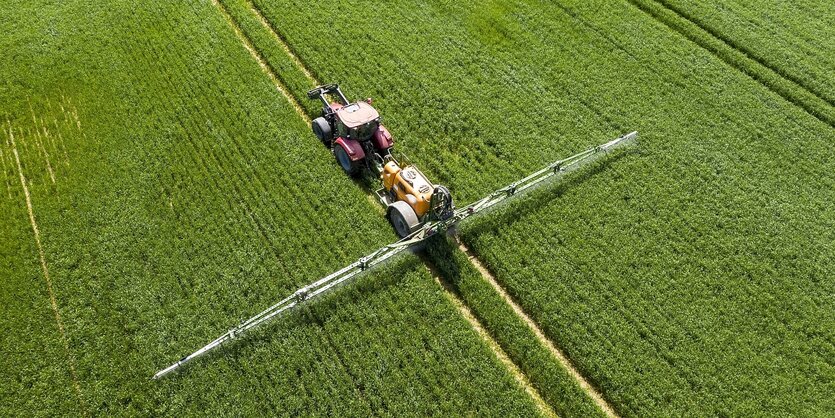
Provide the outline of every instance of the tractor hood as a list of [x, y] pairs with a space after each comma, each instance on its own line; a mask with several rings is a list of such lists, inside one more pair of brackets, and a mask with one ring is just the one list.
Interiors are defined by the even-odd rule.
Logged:
[[374, 120], [379, 119], [379, 113], [369, 104], [362, 101], [357, 102], [340, 108], [337, 112], [338, 117], [347, 128], [353, 128]]

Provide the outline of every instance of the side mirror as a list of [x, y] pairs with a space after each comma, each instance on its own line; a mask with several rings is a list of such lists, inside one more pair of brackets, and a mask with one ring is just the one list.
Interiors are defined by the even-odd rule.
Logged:
[[368, 97], [370, 98], [365, 99], [365, 102], [369, 104], [372, 104], [373, 102], [372, 98]]

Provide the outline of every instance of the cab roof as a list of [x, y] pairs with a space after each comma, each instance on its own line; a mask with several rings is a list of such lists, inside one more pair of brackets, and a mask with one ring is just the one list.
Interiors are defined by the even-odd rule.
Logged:
[[379, 113], [369, 104], [363, 101], [358, 101], [358, 102], [350, 104], [339, 109], [337, 112], [338, 117], [347, 128], [353, 128], [374, 120], [379, 119]]

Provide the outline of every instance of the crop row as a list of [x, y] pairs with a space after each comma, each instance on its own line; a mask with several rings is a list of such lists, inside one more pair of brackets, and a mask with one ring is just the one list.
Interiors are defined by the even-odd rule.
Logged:
[[[24, 294], [19, 302], [10, 302], [3, 319], [4, 335], [16, 335], [0, 346], [10, 374], [2, 392], [4, 413], [176, 414], [192, 409], [244, 414], [270, 410], [277, 414], [365, 415], [384, 413], [533, 415], [536, 407], [413, 257], [406, 257], [298, 313], [212, 355], [169, 380], [151, 381], [153, 373], [304, 284], [393, 239], [390, 229], [354, 184], [342, 174], [248, 53], [215, 7], [206, 2], [184, 4], [70, 1], [59, 4], [15, 4], [11, 13], [38, 17], [30, 24], [7, 28], [16, 59], [0, 65], [0, 73], [16, 87], [0, 91], [13, 126], [27, 126], [29, 96], [37, 115], [40, 104], [65, 94], [76, 102], [84, 133], [66, 139], [70, 165], [52, 186], [48, 177], [31, 185], [34, 207], [69, 344], [65, 354], [54, 328], [22, 199], [3, 199], [2, 241], [2, 269], [9, 298]], [[73, 398], [66, 358], [74, 358], [83, 401]], [[41, 39], [41, 22], [47, 22], [58, 41], [21, 42]], [[40, 174], [35, 159], [23, 170]]]
[[478, 319], [484, 325], [513, 361], [538, 390], [543, 398], [554, 410], [558, 416], [576, 416], [581, 417], [604, 416], [602, 410], [595, 405], [589, 396], [537, 337], [534, 333], [502, 298], [481, 276], [474, 266], [469, 263], [465, 254], [457, 248], [449, 238], [435, 237], [427, 245], [427, 253], [436, 264], [441, 275], [449, 282]]
[[301, 4], [272, 0], [255, 0], [255, 4], [301, 57], [325, 81], [343, 83], [351, 95], [374, 96], [402, 151], [438, 181], [448, 184], [461, 204], [561, 156], [633, 129], [641, 131], [640, 151], [623, 154], [465, 227], [464, 237], [530, 315], [623, 415], [707, 414], [822, 413], [832, 407], [826, 382], [832, 378], [833, 325], [825, 312], [832, 307], [826, 296], [832, 278], [832, 174], [825, 170], [832, 128], [628, 2], [420, 2], [398, 1], [379, 8], [369, 3]]

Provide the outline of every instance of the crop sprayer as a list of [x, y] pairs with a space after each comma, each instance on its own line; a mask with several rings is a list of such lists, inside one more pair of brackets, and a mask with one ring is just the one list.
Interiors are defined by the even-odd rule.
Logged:
[[[317, 87], [308, 92], [308, 98], [323, 102], [322, 115], [312, 121], [312, 130], [322, 143], [331, 150], [338, 164], [349, 176], [358, 176], [365, 170], [379, 176], [382, 187], [375, 192], [381, 204], [386, 207], [386, 216], [401, 240], [378, 249], [335, 272], [298, 289], [290, 295], [249, 319], [239, 324], [208, 344], [155, 374], [153, 378], [158, 379], [176, 370], [185, 364], [241, 336], [247, 332], [355, 278], [365, 271], [390, 259], [396, 255], [419, 244], [431, 236], [448, 231], [459, 222], [515, 197], [547, 180], [557, 178], [597, 159], [615, 149], [635, 142], [638, 132], [632, 132], [553, 163], [464, 207], [455, 208], [451, 194], [445, 186], [433, 184], [415, 165], [399, 163], [392, 154], [394, 142], [390, 133], [381, 123], [381, 117], [369, 100], [349, 102], [336, 83]], [[335, 96], [337, 100], [332, 102], [326, 96]]]

